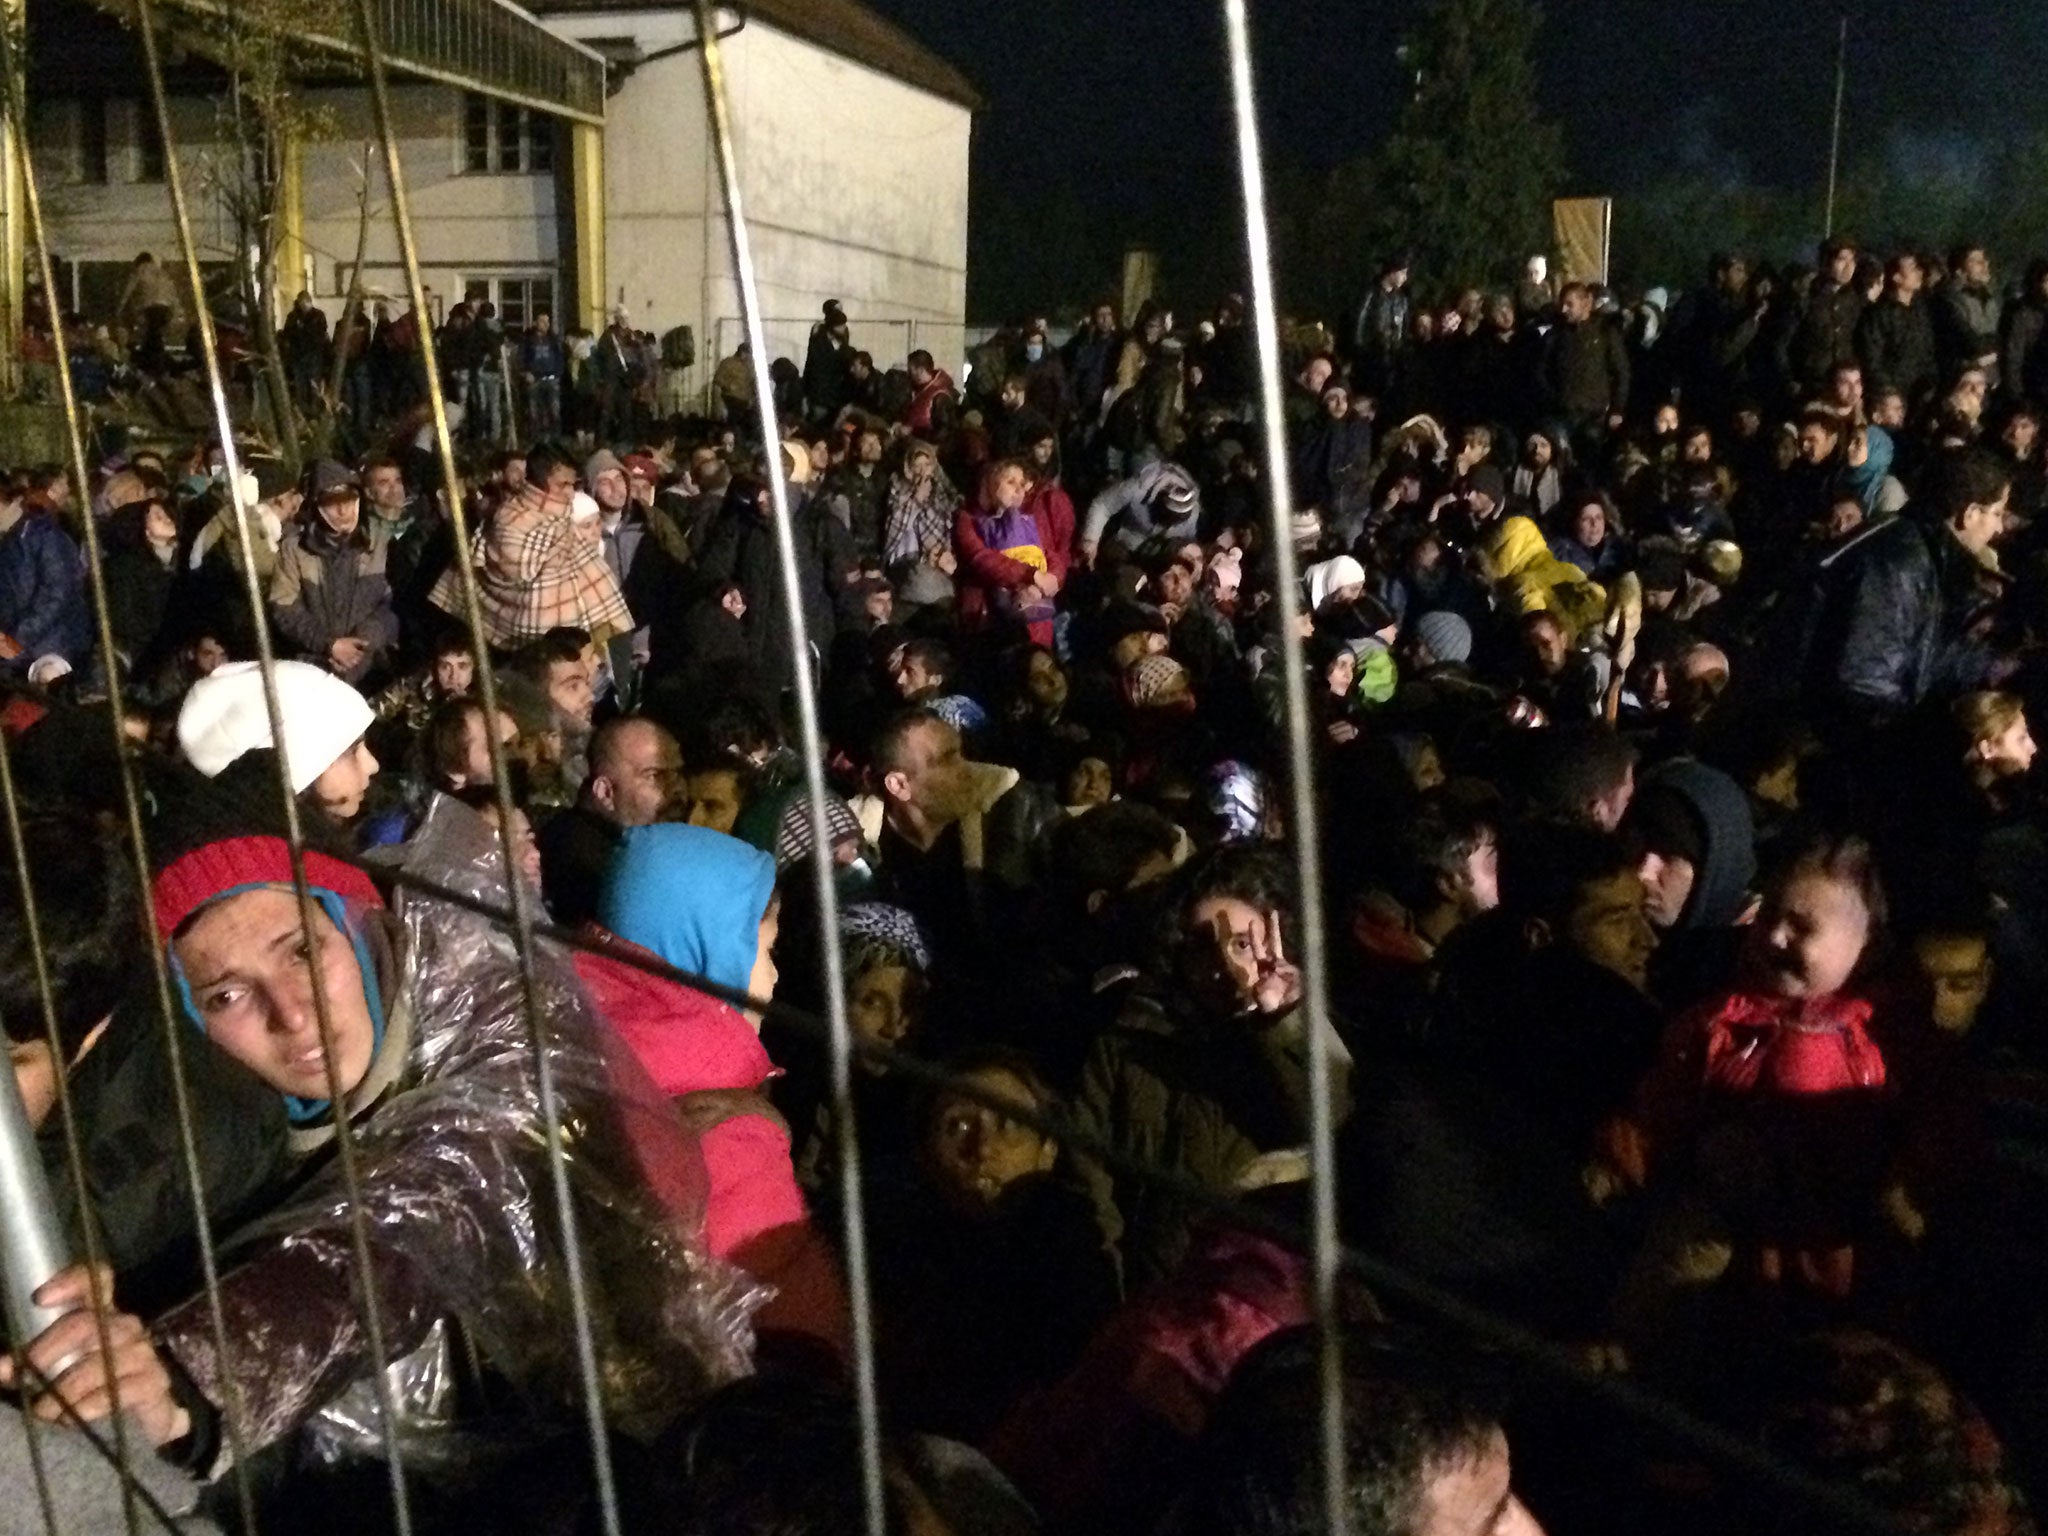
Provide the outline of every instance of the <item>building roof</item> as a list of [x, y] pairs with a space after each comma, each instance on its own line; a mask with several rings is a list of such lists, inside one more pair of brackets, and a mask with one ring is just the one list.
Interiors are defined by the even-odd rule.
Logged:
[[[755, 20], [974, 111], [985, 105], [972, 83], [954, 66], [857, 0], [722, 0], [751, 22]], [[542, 16], [579, 13], [685, 11], [688, 0], [527, 0], [528, 8]]]

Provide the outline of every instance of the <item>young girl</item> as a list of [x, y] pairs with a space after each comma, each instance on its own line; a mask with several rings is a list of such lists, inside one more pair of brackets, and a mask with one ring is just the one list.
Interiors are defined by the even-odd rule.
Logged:
[[1689, 1152], [1692, 1178], [1764, 1281], [1794, 1280], [1837, 1299], [1851, 1288], [1854, 1232], [1873, 1207], [1881, 1168], [1886, 1063], [1869, 1030], [1872, 1009], [1856, 985], [1885, 920], [1886, 905], [1871, 849], [1860, 837], [1815, 837], [1793, 849], [1768, 886], [1763, 910], [1750, 931], [1738, 985], [1679, 1019], [1666, 1038], [1663, 1058], [1644, 1087], [1641, 1123], [1660, 1162]]

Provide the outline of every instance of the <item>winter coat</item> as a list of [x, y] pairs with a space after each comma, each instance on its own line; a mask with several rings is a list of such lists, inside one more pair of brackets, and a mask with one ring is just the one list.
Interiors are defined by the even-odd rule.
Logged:
[[1560, 323], [1547, 337], [1541, 378], [1543, 392], [1552, 409], [1569, 419], [1602, 418], [1625, 411], [1629, 399], [1631, 370], [1626, 348], [1618, 331], [1597, 316], [1579, 324]]
[[307, 511], [286, 532], [267, 594], [274, 625], [302, 658], [327, 666], [329, 649], [336, 640], [351, 636], [367, 642], [363, 659], [341, 677], [358, 683], [398, 641], [398, 624], [386, 571], [389, 539], [373, 519], [365, 519], [351, 536], [337, 537], [314, 510]]
[[[1998, 353], [2003, 296], [1992, 287], [1974, 287], [1953, 278], [1937, 289], [1932, 297], [1933, 316], [1945, 363], [1950, 372], [1989, 357], [1994, 373]], [[1995, 376], [1991, 381], [1994, 388], [2000, 382]]]
[[19, 656], [2, 664], [8, 671], [25, 672], [40, 656], [59, 655], [76, 667], [82, 664], [91, 648], [92, 621], [84, 588], [85, 566], [78, 547], [52, 514], [29, 510], [0, 537], [0, 633], [10, 637], [22, 648]]
[[1903, 516], [1857, 534], [1820, 559], [1810, 593], [1797, 594], [1797, 672], [1810, 699], [1861, 715], [1898, 716], [1940, 691], [1970, 687], [1982, 677], [1984, 657], [1962, 634], [1971, 588], [1979, 578], [1975, 561], [1949, 533]]
[[849, 400], [848, 366], [852, 348], [835, 337], [821, 324], [811, 331], [803, 372], [803, 385], [810, 418], [830, 422]]
[[1605, 619], [1607, 600], [1606, 589], [1591, 580], [1576, 566], [1554, 557], [1537, 524], [1528, 517], [1512, 516], [1495, 523], [1483, 546], [1491, 572], [1509, 613], [1554, 612], [1567, 621], [1575, 634]]
[[1866, 306], [1862, 295], [1855, 287], [1821, 283], [1815, 285], [1790, 341], [1790, 363], [1797, 381], [1816, 392], [1826, 385], [1836, 366], [1857, 361], [1855, 344], [1858, 324]]
[[923, 385], [916, 389], [903, 415], [903, 421], [918, 437], [930, 437], [932, 430], [932, 411], [938, 400], [955, 398], [956, 390], [953, 379], [941, 368]]
[[[706, 588], [731, 580], [741, 586], [747, 603], [744, 624], [756, 673], [763, 685], [777, 693], [793, 685], [796, 677], [790, 624], [773, 521], [757, 510], [750, 487], [729, 498], [699, 560], [699, 583]], [[850, 535], [819, 501], [792, 502], [802, 606], [811, 645], [820, 659], [829, 652], [835, 631], [837, 604], [854, 561]]]
[[[1307, 1018], [1299, 1008], [1271, 1020], [1207, 1019], [1166, 997], [1134, 994], [1115, 1024], [1097, 1039], [1087, 1058], [1074, 1111], [1076, 1124], [1140, 1165], [1168, 1170], [1220, 1193], [1234, 1188], [1259, 1156], [1307, 1144], [1308, 1136]], [[1175, 1192], [1086, 1160], [1080, 1166], [1106, 1237], [1120, 1253], [1127, 1295], [1171, 1272], [1185, 1252], [1198, 1212]], [[1340, 1123], [1349, 1106], [1349, 1058], [1334, 1037], [1330, 1039], [1333, 1106]]]
[[1937, 356], [1934, 323], [1925, 299], [1908, 305], [1889, 295], [1867, 308], [1857, 326], [1856, 343], [1872, 394], [1879, 387], [1897, 387], [1910, 405], [1916, 403], [1935, 388], [1937, 377]]
[[651, 668], [675, 670], [690, 659], [681, 635], [693, 573], [694, 557], [679, 521], [664, 506], [643, 507], [634, 502], [629, 505], [615, 530], [603, 534], [600, 547], [618, 579], [627, 605], [646, 628]]
[[1127, 549], [1136, 550], [1156, 537], [1181, 544], [1199, 536], [1200, 510], [1198, 497], [1185, 516], [1175, 517], [1165, 498], [1169, 487], [1193, 487], [1192, 478], [1176, 464], [1161, 462], [1150, 464], [1128, 478], [1111, 483], [1091, 501], [1078, 542], [1096, 546], [1115, 521], [1117, 538]]
[[149, 545], [144, 534], [145, 508], [121, 508], [108, 521], [105, 537], [105, 577], [110, 625], [130, 676], [145, 677], [153, 673], [174, 644], [166, 622], [174, 589], [180, 577], [175, 561], [167, 565]]

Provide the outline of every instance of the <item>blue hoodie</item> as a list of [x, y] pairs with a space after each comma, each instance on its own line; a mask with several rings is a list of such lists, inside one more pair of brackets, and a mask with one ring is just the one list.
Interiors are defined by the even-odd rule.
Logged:
[[663, 824], [627, 830], [607, 869], [598, 906], [598, 921], [613, 934], [656, 954], [671, 966], [734, 989], [747, 989], [758, 950], [760, 923], [773, 893], [776, 871], [772, 856], [724, 834], [689, 825]]

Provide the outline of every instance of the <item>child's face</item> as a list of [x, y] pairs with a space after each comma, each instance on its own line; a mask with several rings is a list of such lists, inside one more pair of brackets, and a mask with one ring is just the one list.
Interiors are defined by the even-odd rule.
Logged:
[[1063, 787], [1065, 804], [1072, 806], [1098, 806], [1106, 804], [1113, 798], [1114, 788], [1110, 768], [1106, 761], [1092, 756], [1080, 760], [1069, 774]]
[[1657, 941], [1646, 911], [1646, 895], [1641, 876], [1634, 870], [1624, 870], [1581, 887], [1575, 904], [1564, 925], [1562, 940], [1584, 958], [1622, 978], [1641, 991], [1647, 988], [1649, 962]]
[[1981, 935], [1931, 933], [1920, 936], [1914, 943], [1914, 958], [1932, 993], [1932, 1021], [1944, 1034], [1963, 1035], [1972, 1030], [1992, 980], [1992, 966], [1986, 941]]
[[[1057, 1158], [1058, 1144], [1011, 1120], [986, 1105], [957, 1095], [940, 1098], [927, 1131], [926, 1157], [929, 1174], [947, 1200], [968, 1210], [988, 1210], [1018, 1180], [1051, 1170]], [[985, 1093], [1033, 1110], [1039, 1107], [1028, 1086], [1002, 1067], [991, 1067], [967, 1074], [962, 1080]]]
[[1870, 914], [1854, 887], [1819, 870], [1798, 870], [1768, 899], [1752, 934], [1752, 952], [1766, 989], [1787, 999], [1819, 998], [1840, 991], [1847, 984], [1870, 936]]
[[914, 1033], [921, 1018], [922, 1002], [920, 980], [908, 965], [879, 965], [851, 979], [848, 992], [849, 1020], [856, 1037], [869, 1043], [895, 1047]]

